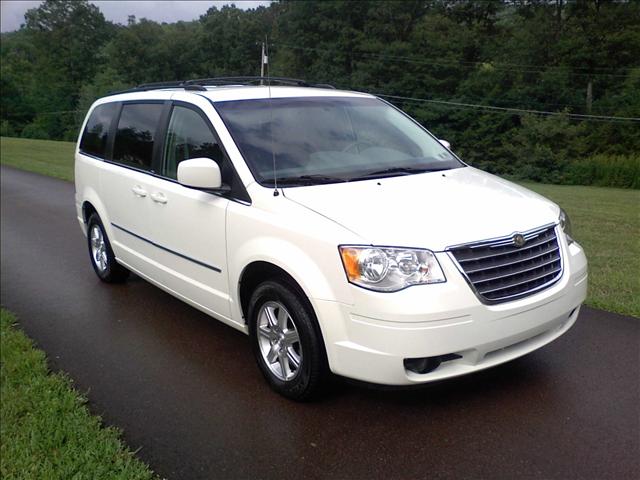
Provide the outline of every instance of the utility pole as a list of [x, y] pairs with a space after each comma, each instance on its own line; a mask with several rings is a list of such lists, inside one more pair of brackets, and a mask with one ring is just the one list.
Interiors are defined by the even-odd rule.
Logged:
[[592, 81], [593, 80], [589, 79], [587, 87], [586, 98], [586, 108], [587, 114], [591, 114], [592, 110], [593, 94], [593, 88]]
[[[261, 77], [265, 77], [265, 64], [267, 67], [267, 76], [268, 74], [268, 54], [267, 56], [268, 48], [266, 42], [262, 42], [261, 59], [261, 67], [260, 71], [261, 73]], [[263, 80], [261, 80], [260, 84], [262, 85], [264, 84]]]

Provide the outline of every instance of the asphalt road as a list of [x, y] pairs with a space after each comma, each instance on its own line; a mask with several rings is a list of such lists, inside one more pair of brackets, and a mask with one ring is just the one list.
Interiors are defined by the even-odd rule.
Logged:
[[271, 392], [258, 372], [245, 337], [136, 277], [120, 287], [100, 283], [91, 268], [73, 208], [73, 184], [3, 167], [1, 173], [1, 303], [19, 316], [22, 329], [46, 351], [53, 367], [69, 373], [81, 391], [88, 391], [91, 411], [102, 415], [106, 422], [123, 428], [128, 444], [161, 475], [170, 479], [231, 478], [556, 478], [640, 478], [640, 320], [585, 308], [573, 329], [554, 343], [517, 361], [474, 375], [416, 390], [378, 391], [339, 381], [321, 403], [295, 404]]

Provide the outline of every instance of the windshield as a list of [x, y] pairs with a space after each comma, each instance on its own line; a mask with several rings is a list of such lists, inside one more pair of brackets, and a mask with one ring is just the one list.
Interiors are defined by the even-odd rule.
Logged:
[[274, 155], [277, 172], [277, 182], [281, 185], [293, 186], [317, 183], [329, 183], [450, 169], [464, 166], [434, 138], [415, 122], [398, 110], [376, 98], [325, 97], [244, 100], [216, 102], [215, 106], [223, 119], [257, 181], [264, 186], [274, 186]]

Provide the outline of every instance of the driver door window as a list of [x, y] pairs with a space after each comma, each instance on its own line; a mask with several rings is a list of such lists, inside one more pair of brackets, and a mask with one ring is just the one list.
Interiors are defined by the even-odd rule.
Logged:
[[211, 129], [200, 114], [192, 109], [177, 105], [173, 107], [167, 131], [164, 148], [164, 176], [173, 179], [177, 179], [177, 165], [184, 160], [203, 157], [209, 158], [217, 162], [223, 172], [223, 152]]

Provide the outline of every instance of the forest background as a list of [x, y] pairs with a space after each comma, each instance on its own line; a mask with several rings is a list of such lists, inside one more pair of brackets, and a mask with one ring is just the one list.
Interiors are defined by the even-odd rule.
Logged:
[[49, 0], [26, 13], [23, 27], [0, 36], [0, 135], [75, 141], [80, 124], [93, 101], [111, 91], [132, 87], [140, 83], [235, 75], [260, 75], [261, 43], [268, 42], [270, 75], [293, 77], [376, 94], [401, 107], [440, 138], [448, 139], [461, 159], [480, 168], [513, 178], [540, 182], [640, 188], [640, 2], [591, 0], [433, 1], [276, 1], [269, 6], [246, 10], [234, 6], [214, 7], [192, 22], [161, 23], [130, 17], [126, 26], [107, 21], [97, 6], [85, 1]]

